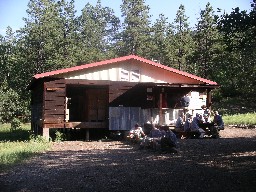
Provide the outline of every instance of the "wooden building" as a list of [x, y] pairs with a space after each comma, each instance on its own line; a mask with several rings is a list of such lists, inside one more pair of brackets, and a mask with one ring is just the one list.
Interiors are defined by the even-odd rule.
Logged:
[[189, 94], [191, 101], [190, 109], [199, 110], [202, 103], [208, 106], [211, 102], [211, 90], [218, 87], [217, 83], [191, 74], [168, 67], [156, 62], [133, 55], [131, 55], [98, 62], [39, 74], [34, 75], [29, 87], [31, 94], [31, 122], [32, 130], [37, 134], [41, 134], [48, 137], [50, 128], [61, 128], [65, 129], [74, 128], [86, 129], [88, 134], [92, 130], [100, 131], [103, 130], [129, 130], [136, 123], [142, 124], [149, 122], [161, 125], [172, 123], [177, 117], [177, 113], [181, 108], [179, 100], [184, 94]]

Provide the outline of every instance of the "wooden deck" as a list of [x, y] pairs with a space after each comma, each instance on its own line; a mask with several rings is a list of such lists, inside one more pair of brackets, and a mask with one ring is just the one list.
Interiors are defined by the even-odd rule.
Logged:
[[66, 128], [107, 128], [107, 122], [68, 122], [66, 123], [65, 124]]

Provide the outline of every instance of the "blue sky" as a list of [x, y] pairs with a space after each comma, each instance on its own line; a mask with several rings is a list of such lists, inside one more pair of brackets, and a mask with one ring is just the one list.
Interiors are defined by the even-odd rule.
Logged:
[[[158, 16], [158, 15], [162, 13], [167, 17], [170, 24], [174, 19], [179, 6], [182, 4], [185, 6], [186, 14], [189, 18], [189, 21], [192, 28], [194, 26], [199, 15], [200, 10], [204, 9], [208, 1], [213, 7], [215, 11], [219, 8], [229, 13], [233, 10], [231, 9], [239, 6], [241, 10], [250, 10], [250, 2], [253, 0], [146, 0], [146, 4], [150, 6], [150, 13], [152, 16], [153, 23]], [[29, 0], [0, 0], [0, 34], [4, 35], [6, 30], [7, 26], [9, 26], [16, 30], [24, 26], [23, 17], [27, 17], [26, 11]], [[107, 6], [114, 9], [116, 15], [121, 17], [120, 6], [122, 4], [122, 0], [101, 0], [103, 6]], [[84, 5], [89, 2], [90, 4], [95, 5], [98, 0], [75, 0], [75, 8], [79, 14]]]

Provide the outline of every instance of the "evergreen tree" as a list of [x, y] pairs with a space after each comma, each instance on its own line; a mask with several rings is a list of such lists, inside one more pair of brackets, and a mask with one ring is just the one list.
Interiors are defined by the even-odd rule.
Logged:
[[76, 57], [82, 62], [91, 62], [105, 59], [110, 57], [114, 57], [114, 53], [113, 49], [114, 39], [119, 29], [120, 23], [119, 18], [114, 15], [114, 11], [108, 7], [102, 7], [101, 2], [102, 1], [98, 1], [95, 7], [88, 3], [82, 10], [82, 15], [78, 17], [77, 21], [79, 25], [76, 46], [77, 44]]
[[149, 46], [147, 46], [150, 41], [150, 24], [149, 7], [145, 4], [145, 0], [123, 0], [123, 2], [121, 6], [122, 17], [124, 17], [123, 28], [122, 32], [121, 32], [117, 38], [118, 40], [117, 45], [116, 45], [118, 49], [117, 51], [118, 55], [125, 55], [134, 54], [146, 57], [150, 53], [150, 49]]
[[151, 28], [151, 38], [150, 42], [151, 44], [149, 46], [151, 50], [150, 52], [150, 56], [149, 57], [159, 62], [167, 65], [169, 64], [168, 55], [170, 52], [167, 39], [170, 30], [170, 25], [168, 22], [166, 17], [162, 14], [160, 14], [158, 19], [156, 21]]
[[54, 27], [59, 27], [57, 32], [56, 30], [56, 40], [55, 38], [56, 43], [55, 45], [58, 52], [57, 53], [53, 59], [54, 63], [62, 63], [61, 67], [65, 67], [74, 66], [77, 61], [75, 54], [77, 50], [77, 47], [75, 41], [77, 28], [78, 28], [75, 15], [76, 11], [74, 8], [74, 0], [69, 1], [71, 2], [66, 2], [66, 0], [57, 1], [55, 5], [59, 11], [59, 12], [56, 19], [56, 26]]
[[218, 39], [219, 41], [218, 31], [216, 25], [216, 21], [213, 9], [209, 2], [207, 4], [204, 10], [201, 11], [194, 37], [195, 47], [193, 54], [193, 58], [190, 60], [192, 67], [193, 65], [192, 72], [202, 77], [211, 79], [212, 77], [213, 68], [214, 64], [214, 61], [218, 54]]
[[218, 25], [220, 32], [223, 36], [223, 41], [225, 48], [222, 53], [223, 57], [221, 62], [217, 71], [221, 74], [221, 84], [223, 85], [222, 90], [224, 95], [231, 96], [244, 96], [255, 97], [255, 86], [256, 82], [255, 78], [256, 72], [256, 48], [256, 38], [255, 40], [256, 32], [255, 28], [256, 24], [256, 10], [252, 9], [250, 13], [245, 12], [247, 11], [242, 11], [241, 12], [239, 8], [235, 8], [230, 14], [223, 14], [220, 19]]
[[187, 57], [190, 56], [193, 48], [193, 41], [191, 35], [191, 31], [189, 27], [188, 18], [185, 14], [185, 9], [184, 5], [180, 5], [180, 6], [177, 12], [176, 17], [174, 21], [174, 25], [175, 35], [174, 40], [173, 42], [176, 54], [175, 54], [174, 58], [175, 64], [177, 61], [178, 66], [173, 65], [175, 66], [174, 67], [180, 70], [187, 71], [189, 70], [189, 67], [186, 61]]

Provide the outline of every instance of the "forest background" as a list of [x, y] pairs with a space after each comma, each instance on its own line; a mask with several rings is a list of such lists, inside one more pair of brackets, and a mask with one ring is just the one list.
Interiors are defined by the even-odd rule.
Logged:
[[145, 0], [123, 0], [120, 8], [122, 14], [120, 19], [111, 8], [102, 6], [101, 0], [94, 6], [88, 3], [83, 8], [81, 14], [77, 15], [74, 6], [74, 0], [30, 0], [27, 9], [27, 17], [23, 19], [26, 25], [15, 31], [8, 27], [4, 36], [0, 34], [0, 123], [8, 123], [16, 117], [25, 122], [30, 120], [30, 92], [26, 89], [34, 74], [98, 61], [111, 58], [133, 54], [152, 60], [156, 60], [162, 64], [206, 78], [217, 82], [221, 87], [213, 92], [213, 107], [224, 113], [242, 113], [255, 111], [256, 82], [255, 78], [256, 68], [256, 1], [250, 2], [252, 9], [248, 12], [235, 7], [231, 13], [216, 14], [209, 2], [200, 13], [195, 28], [190, 28], [185, 8], [182, 4], [177, 11], [176, 17], [171, 24], [162, 13], [154, 22], [149, 13], [150, 7], [146, 5]]

